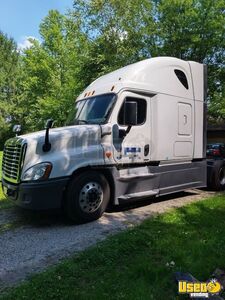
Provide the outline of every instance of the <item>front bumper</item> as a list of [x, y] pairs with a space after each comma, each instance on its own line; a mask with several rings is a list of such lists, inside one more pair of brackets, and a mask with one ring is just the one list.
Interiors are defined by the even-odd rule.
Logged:
[[68, 177], [63, 177], [65, 178], [46, 180], [48, 181], [44, 181], [25, 183], [21, 183], [17, 185], [14, 185], [2, 179], [2, 188], [5, 195], [12, 200], [17, 205], [23, 208], [34, 210], [39, 210], [54, 209], [61, 208], [62, 201], [64, 192], [68, 183], [69, 179]]

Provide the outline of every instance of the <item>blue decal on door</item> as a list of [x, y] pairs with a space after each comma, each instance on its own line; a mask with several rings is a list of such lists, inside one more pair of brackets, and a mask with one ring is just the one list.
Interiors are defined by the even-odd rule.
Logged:
[[140, 153], [141, 152], [141, 148], [139, 147], [126, 147], [125, 146], [124, 151], [125, 156], [127, 154], [136, 153]]

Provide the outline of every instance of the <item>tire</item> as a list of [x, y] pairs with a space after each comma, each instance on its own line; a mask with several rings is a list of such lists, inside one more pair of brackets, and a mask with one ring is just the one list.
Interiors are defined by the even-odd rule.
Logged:
[[79, 224], [90, 222], [100, 218], [105, 211], [109, 202], [110, 196], [110, 190], [108, 182], [105, 177], [101, 174], [95, 171], [87, 171], [72, 178], [68, 186], [66, 196], [66, 202], [64, 207], [64, 211], [71, 222]]
[[209, 176], [208, 177], [208, 187], [216, 191], [220, 191], [225, 189], [225, 164], [224, 160], [215, 160], [213, 164], [212, 165]]

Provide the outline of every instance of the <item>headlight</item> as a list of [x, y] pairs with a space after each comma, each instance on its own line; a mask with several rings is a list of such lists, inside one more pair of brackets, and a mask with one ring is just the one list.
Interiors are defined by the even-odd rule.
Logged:
[[48, 179], [52, 169], [52, 164], [48, 162], [44, 162], [46, 163], [42, 163], [35, 165], [27, 170], [25, 172], [22, 178], [23, 181], [39, 180], [43, 180]]

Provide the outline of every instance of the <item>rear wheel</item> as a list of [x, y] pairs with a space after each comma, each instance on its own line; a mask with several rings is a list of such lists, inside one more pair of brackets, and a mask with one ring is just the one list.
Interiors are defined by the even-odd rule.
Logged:
[[110, 196], [110, 190], [109, 185], [105, 177], [101, 174], [95, 171], [89, 171], [83, 173], [72, 179], [68, 187], [67, 192], [65, 207], [65, 213], [69, 219], [76, 223], [84, 223], [92, 221], [97, 219], [101, 217], [105, 210], [109, 202]]
[[225, 164], [224, 160], [215, 160], [215, 161], [212, 166], [210, 174], [208, 180], [208, 187], [212, 189], [217, 191], [224, 190], [225, 188]]

